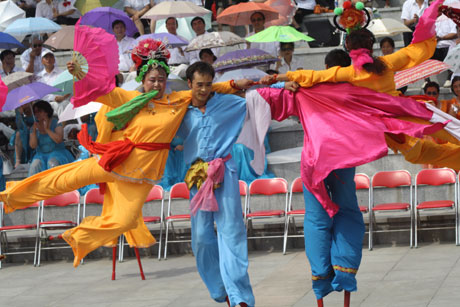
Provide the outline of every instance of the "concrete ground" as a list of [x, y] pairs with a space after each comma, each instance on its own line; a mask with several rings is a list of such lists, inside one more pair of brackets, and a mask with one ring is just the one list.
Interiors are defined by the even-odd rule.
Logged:
[[[142, 258], [147, 280], [142, 281], [138, 273], [137, 261], [133, 258], [129, 258], [123, 263], [117, 263], [117, 281], [111, 281], [111, 263], [110, 259], [89, 260], [75, 270], [70, 261], [50, 262], [43, 262], [41, 267], [35, 268], [31, 265], [5, 264], [0, 271], [0, 306], [169, 306], [173, 307], [198, 306], [226, 306], [212, 301], [196, 270], [193, 255], [182, 255], [159, 261], [154, 258]], [[433, 244], [423, 245], [416, 249], [405, 247], [377, 247], [373, 251], [363, 250], [363, 261], [357, 277], [359, 290], [351, 296], [351, 306], [421, 306], [440, 307], [459, 306], [460, 296], [460, 248], [452, 244]], [[257, 306], [316, 306], [314, 295], [311, 288], [310, 272], [306, 257], [302, 250], [292, 250], [284, 256], [279, 252], [250, 252], [250, 275]], [[324, 299], [325, 306], [343, 306], [343, 293], [332, 293]]]

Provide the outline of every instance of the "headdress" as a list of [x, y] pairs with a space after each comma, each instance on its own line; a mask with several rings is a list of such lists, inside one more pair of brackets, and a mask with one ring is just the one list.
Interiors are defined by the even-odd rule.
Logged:
[[353, 6], [350, 0], [343, 3], [343, 8], [339, 7], [335, 8], [334, 11], [335, 16], [333, 20], [336, 27], [340, 30], [349, 33], [355, 30], [358, 30], [367, 27], [371, 19], [369, 12], [364, 8], [364, 4], [362, 2], [358, 2]]
[[170, 71], [166, 61], [170, 58], [170, 54], [165, 45], [162, 41], [151, 39], [144, 39], [139, 42], [137, 46], [133, 48], [131, 56], [138, 69], [143, 62], [147, 61], [147, 63], [142, 66], [137, 77], [136, 76], [136, 81], [141, 82], [145, 73], [149, 70], [150, 66], [158, 67], [159, 66], [164, 68], [168, 75]]

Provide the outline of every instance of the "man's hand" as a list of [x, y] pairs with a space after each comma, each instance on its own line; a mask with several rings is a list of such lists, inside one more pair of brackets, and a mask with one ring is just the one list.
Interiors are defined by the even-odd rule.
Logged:
[[61, 95], [55, 96], [55, 101], [59, 103], [60, 103], [66, 99], [71, 95], [69, 94], [65, 94], [67, 95]]
[[296, 82], [292, 81], [288, 81], [290, 82], [285, 82], [285, 87], [283, 88], [292, 92], [295, 92], [299, 89], [300, 85]]
[[252, 87], [254, 82], [252, 80], [246, 79], [239, 79], [241, 80], [236, 80], [235, 83], [236, 86], [241, 89], [244, 90], [248, 89]]
[[175, 148], [176, 151], [183, 151], [184, 147], [183, 145], [177, 145]]

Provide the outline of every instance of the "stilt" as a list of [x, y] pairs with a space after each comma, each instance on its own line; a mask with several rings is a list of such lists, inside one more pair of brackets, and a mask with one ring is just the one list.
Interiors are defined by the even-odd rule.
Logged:
[[138, 263], [140, 271], [141, 279], [144, 280], [145, 280], [145, 276], [143, 270], [141, 261], [138, 248], [134, 247], [134, 249]]
[[344, 291], [344, 307], [349, 307], [350, 305], [350, 292], [348, 291]]
[[112, 276], [112, 280], [115, 280], [116, 278], [116, 260], [117, 246], [114, 246], [112, 249], [113, 266]]
[[323, 303], [323, 299], [321, 298], [322, 299], [318, 299], [317, 302], [317, 306], [320, 307], [324, 307]]

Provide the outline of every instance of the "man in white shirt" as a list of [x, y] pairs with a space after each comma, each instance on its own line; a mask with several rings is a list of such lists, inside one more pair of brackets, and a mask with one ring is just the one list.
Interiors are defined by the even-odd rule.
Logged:
[[[140, 18], [153, 6], [154, 2], [152, 4], [150, 0], [123, 0], [124, 10], [133, 21], [139, 31], [140, 35], [145, 35], [144, 27], [144, 23], [147, 24], [147, 20]], [[155, 33], [155, 23], [153, 20], [150, 24], [150, 29], [151, 33]]]
[[[182, 48], [180, 47], [173, 48], [169, 48], [168, 50], [170, 53], [170, 58], [168, 62], [172, 73], [182, 78], [185, 78], [185, 73], [188, 66], [188, 61]], [[178, 22], [175, 17], [170, 17], [166, 19], [165, 24], [168, 33], [175, 35], [185, 40], [185, 39], [181, 37], [177, 34]]]
[[[37, 74], [38, 81], [46, 84], [52, 86], [55, 80], [59, 74], [64, 71], [55, 65], [55, 58], [54, 53], [50, 50], [44, 49], [41, 55], [42, 62], [44, 69]], [[69, 102], [68, 97], [69, 99], [70, 94], [63, 95], [59, 95], [49, 94], [42, 99], [49, 102], [58, 116], [65, 108]]]
[[130, 71], [134, 64], [131, 58], [131, 52], [135, 39], [130, 37], [126, 37], [126, 27], [125, 23], [121, 20], [115, 20], [112, 24], [112, 29], [114, 33], [117, 40], [119, 55], [119, 72], [126, 72]]
[[[265, 29], [265, 17], [262, 12], [254, 12], [250, 17], [251, 23], [253, 27], [253, 32], [249, 33], [247, 37], [251, 36]], [[248, 43], [248, 48], [257, 48], [263, 50], [276, 57], [279, 53], [279, 44], [278, 42], [274, 42], [260, 43], [253, 42], [249, 44]]]
[[54, 18], [55, 18], [57, 23], [60, 24], [71, 25], [75, 25], [78, 20], [82, 15], [81, 14], [75, 6], [75, 4], [76, 0], [64, 0], [62, 1], [58, 1], [56, 8], [54, 8], [53, 13]]
[[[195, 33], [197, 37], [206, 33], [206, 27], [204, 19], [201, 17], [196, 17], [192, 19], [191, 24], [192, 29]], [[194, 51], [186, 52], [186, 57], [187, 57], [190, 64], [192, 64], [200, 60], [199, 54], [200, 50], [196, 50]], [[213, 48], [211, 49], [215, 56], [219, 56], [219, 48]]]
[[[406, 26], [408, 26], [413, 31], [418, 22], [419, 18], [423, 14], [424, 10], [428, 7], [428, 0], [406, 0], [403, 5], [402, 9], [401, 18]], [[403, 37], [405, 46], [409, 45], [412, 39], [412, 32], [404, 32]]]
[[0, 56], [1, 65], [0, 74], [2, 78], [3, 78], [8, 75], [15, 72], [20, 71], [25, 71], [20, 67], [16, 67], [15, 64], [15, 54], [13, 51], [9, 50], [5, 50], [0, 53]]
[[280, 61], [272, 65], [272, 69], [276, 70], [280, 74], [284, 74], [288, 71], [294, 71], [300, 69], [304, 69], [304, 64], [301, 58], [294, 56], [294, 43], [286, 43], [280, 42]]
[[53, 1], [51, 0], [42, 0], [37, 4], [36, 9], [35, 17], [39, 17], [48, 18], [48, 19], [53, 20], [54, 18], [53, 10], [54, 8]]
[[34, 17], [37, 3], [37, 0], [19, 0], [18, 2], [17, 0], [17, 5], [26, 12], [26, 17]]
[[30, 45], [31, 47], [24, 51], [21, 55], [20, 59], [23, 69], [27, 72], [32, 73], [36, 75], [44, 68], [42, 64], [41, 58], [42, 50], [48, 50], [43, 48], [43, 41], [40, 35], [35, 34], [30, 37]]
[[313, 14], [315, 5], [316, 5], [316, 1], [314, 0], [296, 0], [297, 5], [297, 9], [293, 18], [292, 24], [294, 25], [296, 29], [302, 32], [302, 27], [304, 16], [311, 14]]

